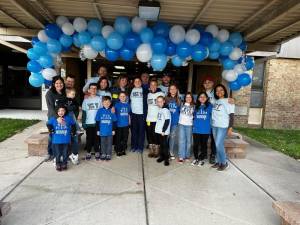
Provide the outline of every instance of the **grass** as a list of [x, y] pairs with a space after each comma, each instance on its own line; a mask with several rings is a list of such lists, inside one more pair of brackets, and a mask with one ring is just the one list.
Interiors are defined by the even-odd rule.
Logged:
[[236, 130], [243, 134], [264, 144], [275, 150], [279, 151], [296, 159], [300, 159], [300, 130], [277, 130], [273, 129], [251, 128], [236, 128]]
[[0, 142], [12, 136], [17, 133], [18, 133], [22, 131], [26, 128], [40, 121], [36, 120], [30, 120], [12, 119], [0, 119]]

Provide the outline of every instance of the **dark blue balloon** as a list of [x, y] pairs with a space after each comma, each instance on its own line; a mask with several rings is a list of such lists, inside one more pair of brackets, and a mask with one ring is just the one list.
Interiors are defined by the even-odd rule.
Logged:
[[231, 33], [229, 37], [229, 41], [236, 47], [240, 45], [241, 44], [243, 40], [242, 35], [238, 32], [235, 32]]
[[122, 35], [117, 32], [112, 32], [108, 37], [106, 41], [107, 46], [112, 49], [116, 50], [120, 49], [123, 45], [124, 41]]
[[201, 44], [205, 46], [209, 46], [212, 42], [213, 41], [213, 37], [211, 33], [207, 32], [201, 32], [200, 37], [200, 42], [199, 40], [200, 44]]
[[71, 50], [71, 46], [67, 47], [62, 46], [62, 48], [61, 52], [69, 52]]
[[154, 36], [153, 32], [150, 28], [146, 27], [142, 29], [140, 33], [140, 37], [142, 42], [145, 43], [150, 43]]
[[54, 54], [60, 53], [62, 48], [61, 44], [58, 40], [54, 39], [49, 39], [47, 42], [47, 48], [50, 53], [56, 53]]
[[211, 52], [210, 50], [209, 54], [209, 58], [213, 60], [215, 60], [219, 58], [219, 52]]
[[162, 54], [165, 53], [167, 47], [167, 43], [166, 39], [160, 36], [157, 36], [156, 38], [155, 36], [151, 42], [151, 47], [154, 53], [158, 54]]
[[168, 37], [170, 28], [169, 24], [166, 24], [168, 23], [162, 21], [158, 21], [154, 26], [153, 29], [154, 35], [157, 36]]
[[176, 52], [178, 56], [184, 59], [187, 57], [191, 55], [192, 48], [191, 47], [186, 41], [182, 41], [184, 42], [179, 43], [176, 48]]
[[104, 38], [102, 36], [98, 35], [96, 37], [95, 35], [92, 39], [90, 44], [92, 48], [96, 51], [100, 51], [99, 52], [104, 50], [106, 46], [106, 42]]
[[141, 41], [139, 35], [133, 32], [129, 32], [131, 33], [128, 33], [125, 39], [125, 45], [127, 48], [135, 51], [137, 48], [141, 43]]
[[73, 41], [73, 40], [72, 36], [66, 35], [64, 34], [63, 33], [59, 39], [60, 42], [63, 47], [70, 47], [72, 45]]
[[253, 57], [246, 56], [245, 61], [245, 66], [247, 70], [250, 70], [254, 68], [255, 62]]
[[36, 61], [34, 60], [30, 60], [27, 64], [27, 68], [30, 72], [35, 73], [37, 73], [41, 71], [42, 70], [42, 66]]
[[102, 25], [104, 25], [101, 23], [103, 22], [97, 19], [92, 19], [88, 22], [87, 27], [88, 31], [93, 35], [97, 35], [101, 34]]
[[237, 81], [236, 79], [235, 81], [231, 82], [229, 82], [229, 88], [233, 91], [238, 91], [241, 87], [241, 86]]
[[47, 54], [46, 55], [42, 55], [39, 59], [38, 61], [40, 65], [44, 68], [49, 68], [53, 66], [53, 59], [51, 55]]
[[78, 38], [81, 44], [82, 45], [89, 44], [91, 40], [91, 35], [90, 33], [86, 31], [83, 31], [78, 34]]
[[32, 60], [38, 60], [40, 56], [38, 56], [40, 55], [36, 53], [33, 48], [31, 48], [27, 50], [27, 57]]
[[240, 43], [239, 47], [242, 51], [246, 51], [248, 46], [247, 45], [246, 41], [244, 39], [241, 44]]
[[193, 46], [192, 50], [192, 54], [191, 55], [193, 60], [197, 62], [200, 62], [203, 61], [206, 57], [207, 59], [208, 53], [209, 55], [208, 48], [201, 44], [195, 44], [197, 45]]
[[152, 67], [154, 71], [161, 71], [166, 67], [167, 63], [167, 56], [163, 54], [154, 54], [151, 59], [151, 63], [150, 61]]
[[219, 51], [219, 50], [221, 46], [221, 44], [219, 40], [215, 38], [213, 38], [212, 42], [209, 46], [209, 51], [215, 52]]
[[105, 56], [107, 60], [112, 61], [116, 61], [119, 57], [119, 51], [108, 48], [106, 48], [105, 51]]
[[79, 34], [77, 33], [76, 32], [73, 36], [73, 42], [76, 47], [80, 48], [82, 45], [79, 39]]
[[48, 37], [53, 39], [57, 39], [61, 36], [62, 32], [61, 30], [56, 24], [52, 23], [53, 24], [47, 24], [45, 27], [45, 32]]
[[245, 86], [246, 86], [250, 84], [251, 83], [251, 79], [250, 75], [246, 73], [241, 73], [243, 74], [238, 75], [237, 82], [240, 84], [238, 85]]
[[125, 61], [129, 61], [132, 60], [135, 54], [136, 53], [132, 50], [124, 46], [124, 48], [123, 46], [120, 50], [120, 54], [121, 58], [125, 60]]
[[48, 49], [47, 51], [47, 47], [46, 43], [41, 42], [37, 42], [33, 47], [35, 53], [39, 55], [39, 56], [44, 54], [47, 53]]
[[234, 68], [234, 66], [238, 63], [236, 61], [232, 60], [229, 58], [226, 59], [222, 62], [224, 63], [222, 63], [225, 70], [230, 70]]
[[244, 58], [243, 56], [241, 57], [237, 60], [238, 64], [241, 64], [243, 62]]
[[168, 41], [166, 51], [165, 51], [167, 56], [172, 56], [176, 54], [176, 45], [172, 42], [169, 40]]
[[231, 53], [234, 47], [233, 46], [229, 41], [224, 42], [222, 43], [220, 48], [219, 51], [220, 55], [227, 56]]
[[172, 57], [171, 61], [174, 66], [178, 67], [182, 66], [183, 61], [178, 55], [174, 55], [176, 56]]
[[222, 65], [224, 61], [225, 60], [229, 58], [228, 56], [219, 55], [219, 61]]
[[44, 84], [48, 86], [51, 86], [52, 85], [52, 81], [50, 80], [48, 80], [44, 79]]
[[199, 24], [195, 24], [193, 27], [193, 29], [195, 29], [199, 31], [200, 33], [205, 31], [205, 26]]
[[39, 43], [39, 41], [38, 37], [33, 37], [31, 41], [32, 46], [34, 46], [38, 41]]

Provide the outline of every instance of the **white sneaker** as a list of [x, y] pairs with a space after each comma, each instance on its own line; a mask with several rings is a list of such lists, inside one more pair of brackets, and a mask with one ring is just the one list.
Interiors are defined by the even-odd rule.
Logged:
[[204, 160], [200, 160], [198, 163], [199, 168], [200, 167], [204, 165], [205, 163], [205, 161]]
[[53, 163], [54, 167], [56, 167], [56, 158], [54, 156]]
[[69, 157], [72, 163], [75, 165], [79, 164], [78, 158], [78, 154], [76, 155], [75, 155], [72, 153]]
[[199, 160], [196, 159], [192, 161], [194, 162], [191, 163], [192, 166], [197, 166], [199, 164]]

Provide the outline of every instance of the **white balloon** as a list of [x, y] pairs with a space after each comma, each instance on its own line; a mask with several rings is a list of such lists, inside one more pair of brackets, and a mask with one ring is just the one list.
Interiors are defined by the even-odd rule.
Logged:
[[185, 39], [190, 45], [195, 45], [199, 42], [200, 38], [200, 32], [198, 30], [194, 29], [189, 29], [191, 30], [188, 30], [186, 34]]
[[47, 80], [53, 80], [51, 79], [55, 76], [57, 76], [57, 72], [52, 68], [45, 68], [47, 69], [43, 69], [42, 72], [42, 76]]
[[85, 57], [86, 58], [91, 59], [95, 59], [97, 57], [98, 53], [98, 52], [93, 49], [90, 45], [84, 45], [83, 48], [83, 53]]
[[139, 33], [143, 28], [147, 27], [147, 21], [146, 21], [143, 19], [137, 16], [133, 18], [131, 23], [132, 29], [134, 32]]
[[75, 30], [73, 26], [70, 22], [66, 22], [66, 23], [62, 25], [62, 30], [64, 34], [68, 35], [72, 35], [75, 31]]
[[81, 32], [87, 29], [87, 23], [85, 19], [81, 17], [76, 17], [73, 22], [74, 29], [78, 32]]
[[68, 22], [69, 22], [68, 18], [64, 16], [58, 16], [56, 19], [56, 24], [60, 27], [64, 26], [62, 25], [64, 24]]
[[49, 38], [48, 37], [46, 34], [45, 30], [40, 30], [38, 33], [38, 39], [42, 42], [47, 42]]
[[235, 70], [225, 70], [222, 72], [222, 76], [226, 81], [231, 82], [236, 80], [238, 76], [238, 75]]
[[236, 48], [233, 49], [229, 56], [230, 59], [234, 60], [238, 60], [242, 55], [242, 50], [241, 49], [236, 47]]
[[102, 35], [105, 39], [109, 37], [108, 36], [114, 31], [114, 28], [113, 27], [109, 25], [105, 25], [104, 27], [103, 25], [102, 32], [101, 30]]
[[182, 66], [185, 66], [183, 67], [188, 66], [189, 63], [187, 61], [183, 61], [182, 64]]
[[175, 44], [179, 44], [181, 42], [185, 40], [185, 28], [184, 30], [183, 26], [179, 25], [175, 25], [170, 29], [169, 33], [169, 37], [171, 41]]
[[218, 32], [217, 39], [222, 43], [228, 40], [229, 38], [229, 34], [228, 30], [224, 29], [222, 29]]
[[100, 54], [103, 58], [106, 58], [105, 51], [101, 51]]
[[212, 37], [216, 37], [217, 36], [219, 31], [218, 27], [214, 24], [210, 24], [212, 25], [208, 25], [205, 30], [205, 31], [210, 33], [214, 36]]
[[237, 64], [236, 66], [235, 64], [234, 70], [235, 70], [237, 74], [241, 74], [244, 73], [245, 69], [244, 71], [244, 66], [241, 64]]
[[141, 62], [148, 62], [152, 57], [152, 50], [150, 44], [144, 43], [145, 44], [141, 44], [137, 49], [136, 53], [137, 59]]

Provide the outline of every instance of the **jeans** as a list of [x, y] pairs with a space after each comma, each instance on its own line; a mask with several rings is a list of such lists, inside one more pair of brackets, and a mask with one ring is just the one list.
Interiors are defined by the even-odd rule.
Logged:
[[190, 151], [192, 143], [192, 126], [183, 125], [179, 124], [179, 158], [184, 159], [186, 159], [190, 157]]
[[73, 154], [76, 155], [77, 155], [79, 150], [78, 136], [77, 134], [73, 136], [71, 136], [71, 149]]
[[[61, 165], [59, 164], [66, 165], [67, 165], [67, 156], [68, 158], [67, 154], [68, 144], [52, 144], [52, 147], [55, 154], [56, 161], [56, 165]], [[63, 161], [62, 163], [60, 162], [61, 158], [61, 156], [63, 157]]]
[[47, 149], [49, 157], [50, 156], [54, 156], [55, 152], [53, 152], [52, 139], [52, 135], [53, 134], [49, 133], [48, 140], [48, 145]]
[[[207, 144], [210, 134], [200, 134], [194, 133], [193, 136], [193, 146], [194, 158], [198, 160], [203, 160], [207, 158]], [[200, 155], [199, 152], [199, 147], [200, 149]]]
[[212, 129], [215, 142], [216, 148], [216, 162], [220, 164], [226, 164], [227, 157], [226, 154], [224, 144], [225, 139], [227, 135], [227, 132], [228, 128], [224, 128], [214, 127]]
[[216, 148], [214, 139], [212, 130], [210, 135], [211, 141], [211, 156], [215, 156], [216, 154]]
[[113, 136], [102, 136], [100, 137], [101, 141], [101, 154], [106, 156], [110, 156], [111, 158], [112, 152], [112, 146]]
[[[176, 156], [178, 156], [178, 125], [173, 125], [172, 127], [171, 125], [169, 139], [169, 144], [170, 154]], [[174, 148], [177, 147], [177, 149]]]
[[136, 114], [132, 113], [131, 118], [131, 149], [143, 151], [144, 147], [145, 133], [145, 124], [144, 115], [142, 114]]
[[119, 153], [125, 152], [127, 148], [127, 144], [129, 131], [129, 127], [127, 126], [125, 127], [118, 127], [116, 130], [116, 152]]

